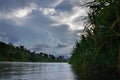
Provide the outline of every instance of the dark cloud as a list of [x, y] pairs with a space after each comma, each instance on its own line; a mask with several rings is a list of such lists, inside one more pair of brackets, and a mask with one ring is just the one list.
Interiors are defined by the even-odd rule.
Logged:
[[5, 37], [7, 37], [9, 42], [16, 42], [17, 40], [16, 34], [17, 34], [15, 26], [9, 21], [7, 20], [3, 20], [1, 21], [0, 19], [0, 32], [5, 34], [0, 34], [0, 36], [4, 38]]
[[66, 0], [65, 0], [62, 2], [57, 6], [56, 6], [55, 10], [56, 9], [64, 11], [71, 11], [73, 7], [72, 3], [70, 1]]
[[38, 44], [33, 48], [31, 49], [37, 51], [38, 51], [46, 49], [46, 48], [50, 48], [51, 46], [50, 45], [42, 44]]
[[57, 47], [55, 48], [64, 48], [68, 46], [65, 44], [57, 44]]
[[7, 11], [8, 12], [12, 10], [13, 9], [22, 8], [28, 5], [29, 5], [29, 3], [33, 0], [6, 0], [8, 1], [4, 0], [0, 0], [0, 10]]
[[75, 41], [79, 39], [79, 36], [75, 35], [78, 33], [83, 31], [79, 29], [79, 25], [82, 25], [79, 22], [82, 17], [79, 17], [84, 15], [84, 10], [78, 6], [77, 6], [74, 4], [76, 3], [71, 0], [28, 0], [0, 0], [0, 41], [9, 42], [13, 43], [15, 45], [24, 45], [26, 48], [37, 51], [38, 52], [42, 51], [47, 53], [59, 55], [63, 55], [67, 54], [68, 55], [72, 49], [73, 46]]

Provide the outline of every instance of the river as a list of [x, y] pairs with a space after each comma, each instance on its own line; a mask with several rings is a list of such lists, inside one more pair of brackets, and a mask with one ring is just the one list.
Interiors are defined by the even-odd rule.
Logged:
[[31, 62], [0, 62], [0, 80], [120, 80], [120, 78], [118, 78], [115, 76], [114, 76], [107, 74], [98, 74], [100, 75], [96, 74], [91, 74], [87, 76], [86, 75], [84, 76], [80, 75], [79, 70], [81, 69], [77, 68], [77, 70], [73, 70], [75, 69], [71, 68], [71, 65], [67, 63], [47, 63]]
[[70, 66], [68, 63], [41, 63], [37, 62], [39, 63], [35, 62], [0, 62], [0, 80], [75, 80], [75, 75], [74, 75]]

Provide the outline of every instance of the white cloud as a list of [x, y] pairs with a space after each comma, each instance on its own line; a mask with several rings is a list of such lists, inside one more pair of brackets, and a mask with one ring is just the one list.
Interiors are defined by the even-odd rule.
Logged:
[[[85, 7], [81, 7], [80, 4], [83, 5], [85, 2], [86, 4], [85, 0], [70, 0], [72, 5], [73, 2], [73, 7], [71, 11], [66, 11], [56, 10], [53, 8], [40, 8], [40, 12], [44, 14], [44, 15], [48, 15], [46, 16], [54, 21], [55, 22], [49, 25], [54, 26], [68, 25], [70, 30], [74, 31], [75, 30], [79, 30], [85, 28], [83, 27], [84, 21], [82, 20], [84, 16], [87, 16], [87, 9]], [[58, 0], [60, 1], [56, 1], [56, 3], [52, 4], [54, 5], [55, 4], [56, 6], [63, 2], [65, 0]], [[87, 2], [88, 2], [92, 0], [87, 0]]]
[[45, 15], [52, 15], [56, 13], [56, 10], [53, 8], [40, 8], [39, 10]]
[[[83, 16], [87, 16], [87, 12], [86, 11], [87, 9], [83, 7], [75, 6], [74, 6], [70, 12], [64, 11], [56, 10], [53, 8], [40, 8], [40, 12], [42, 13], [49, 18], [55, 22], [56, 23], [52, 23], [51, 26], [55, 26], [68, 25], [70, 30], [77, 30], [85, 28], [83, 27], [83, 23], [84, 23], [82, 20]], [[78, 19], [79, 18], [81, 19]]]
[[27, 6], [26, 6], [23, 8], [12, 9], [8, 12], [4, 12], [0, 11], [0, 18], [6, 19], [10, 19], [14, 20], [15, 18], [19, 19], [20, 18], [24, 18], [31, 13], [32, 13], [32, 11], [37, 9], [37, 5], [35, 3], [31, 3]]
[[34, 3], [30, 3], [32, 4], [28, 4], [30, 5], [25, 7], [26, 8], [21, 8], [13, 10], [9, 17], [10, 18], [14, 17], [17, 18], [23, 18], [30, 14], [31, 12], [32, 14], [32, 11], [37, 9], [37, 5]]
[[0, 11], [0, 18], [1, 20], [4, 19], [13, 21], [15, 24], [20, 25], [18, 26], [24, 25], [25, 21], [29, 19], [28, 15], [30, 14], [35, 10], [37, 10], [37, 6], [38, 8], [37, 4], [33, 3], [28, 3], [30, 4], [22, 8], [12, 9], [8, 12], [7, 10], [7, 12], [3, 11]]

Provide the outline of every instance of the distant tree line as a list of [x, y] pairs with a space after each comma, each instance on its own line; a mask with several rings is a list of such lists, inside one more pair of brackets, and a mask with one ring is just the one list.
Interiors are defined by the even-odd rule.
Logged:
[[0, 41], [0, 61], [18, 61], [33, 62], [60, 62], [64, 61], [64, 57], [63, 56], [59, 56], [57, 57], [53, 55], [49, 55], [45, 53], [41, 52], [40, 53], [32, 52], [29, 50], [28, 50], [23, 46], [17, 46], [17, 47], [10, 43], [11, 44], [7, 44], [5, 43]]

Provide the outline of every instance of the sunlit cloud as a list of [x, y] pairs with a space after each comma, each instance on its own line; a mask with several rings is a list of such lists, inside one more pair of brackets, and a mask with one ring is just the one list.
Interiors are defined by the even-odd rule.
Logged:
[[0, 11], [0, 17], [6, 19], [10, 19], [14, 20], [15, 18], [19, 19], [20, 18], [24, 18], [30, 14], [31, 12], [32, 14], [32, 11], [37, 9], [37, 5], [35, 3], [31, 3], [27, 6], [26, 6], [23, 8], [12, 9], [8, 12], [4, 12]]
[[27, 20], [29, 19], [29, 15], [34, 11], [37, 10], [37, 6], [38, 8], [37, 4], [33, 3], [29, 3], [29, 5], [26, 5], [28, 6], [18, 8], [12, 9], [8, 11], [0, 11], [0, 17], [1, 21], [3, 19], [9, 20], [14, 22], [12, 23], [19, 25], [19, 26], [24, 25]]
[[33, 11], [32, 10], [32, 9], [25, 7], [27, 8], [21, 9], [19, 9], [13, 12], [13, 16], [17, 18], [22, 18], [26, 16]]
[[40, 8], [39, 10], [45, 15], [52, 15], [56, 13], [56, 10], [53, 8]]
[[[77, 30], [85, 28], [83, 26], [84, 21], [83, 23], [82, 20], [83, 22], [82, 18], [85, 16], [87, 16], [87, 13], [85, 8], [79, 7], [77, 7], [77, 6], [73, 8], [71, 12], [67, 12], [57, 11], [57, 14], [51, 16], [50, 14], [49, 17], [54, 21], [56, 22], [50, 25], [53, 26], [57, 26], [64, 25], [68, 25], [71, 31], [72, 30]], [[81, 18], [78, 20], [76, 19]]]
[[26, 8], [21, 8], [13, 10], [13, 12], [11, 14], [12, 17], [20, 18], [24, 18], [25, 17], [31, 13], [32, 13], [32, 11], [37, 9], [37, 5], [33, 3], [29, 4], [31, 5], [24, 7]]

